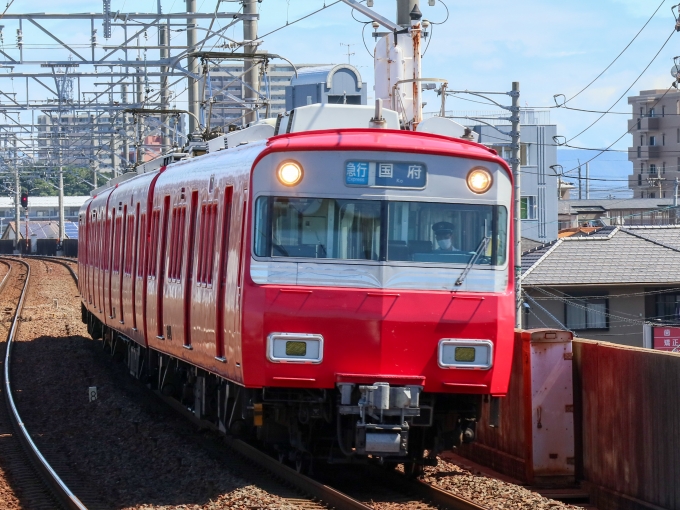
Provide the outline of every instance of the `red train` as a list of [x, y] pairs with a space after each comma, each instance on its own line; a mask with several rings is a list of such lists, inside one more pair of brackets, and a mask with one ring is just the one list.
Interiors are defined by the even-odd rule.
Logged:
[[511, 210], [513, 181], [508, 166], [496, 153], [474, 142], [418, 132], [376, 129], [338, 129], [285, 134], [177, 162], [136, 176], [98, 193], [81, 208], [79, 223], [79, 269], [84, 321], [90, 333], [126, 361], [131, 373], [190, 407], [196, 415], [236, 434], [253, 434], [301, 466], [312, 457], [339, 460], [372, 456], [416, 468], [428, 461], [423, 455], [474, 437], [474, 424], [485, 396], [502, 396], [507, 392], [513, 343], [514, 307]]

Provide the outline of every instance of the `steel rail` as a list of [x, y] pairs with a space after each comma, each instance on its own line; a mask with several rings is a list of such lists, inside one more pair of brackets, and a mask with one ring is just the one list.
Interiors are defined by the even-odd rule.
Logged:
[[[27, 272], [21, 294], [7, 339], [6, 354], [5, 352], [4, 380], [6, 403], [10, 412], [10, 419], [29, 458], [42, 476], [43, 480], [61, 504], [69, 510], [87, 510], [80, 500], [74, 495], [50, 465], [35, 444], [21, 418], [14, 402], [10, 380], [10, 359], [12, 347], [27, 290], [30, 277], [30, 265], [23, 260], [9, 259], [25, 266]], [[0, 287], [4, 285], [9, 275], [9, 271], [0, 284]]]

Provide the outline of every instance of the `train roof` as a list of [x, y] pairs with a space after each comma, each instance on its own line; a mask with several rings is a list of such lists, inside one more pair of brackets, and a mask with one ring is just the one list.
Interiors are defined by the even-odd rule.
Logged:
[[360, 128], [334, 129], [319, 131], [309, 131], [279, 135], [269, 139], [266, 148], [258, 157], [256, 162], [270, 153], [289, 151], [320, 151], [343, 150], [372, 151], [376, 150], [409, 153], [424, 153], [436, 155], [492, 161], [500, 165], [511, 175], [511, 172], [505, 160], [498, 156], [496, 151], [473, 141], [428, 133], [400, 130]]

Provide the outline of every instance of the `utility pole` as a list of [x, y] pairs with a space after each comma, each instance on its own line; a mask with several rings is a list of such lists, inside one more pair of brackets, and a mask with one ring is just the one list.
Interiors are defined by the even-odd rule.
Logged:
[[676, 176], [675, 182], [674, 193], [673, 202], [673, 206], [676, 207], [678, 206], [678, 200], [679, 186], [680, 180]]
[[[254, 108], [254, 104], [259, 100], [259, 65], [255, 65], [254, 59], [244, 59], [244, 101], [250, 109], [245, 112], [244, 123], [246, 124], [257, 121], [257, 114]], [[258, 21], [254, 19], [252, 20], [244, 20], [243, 25], [244, 41], [248, 41], [251, 43], [244, 46], [244, 53], [249, 54], [257, 52], [257, 44], [252, 44], [257, 40], [258, 25]], [[257, 14], [258, 0], [243, 0], [243, 14]]]
[[[189, 127], [188, 132], [190, 134], [199, 129], [196, 119], [199, 118], [199, 90], [198, 81], [191, 76], [187, 78], [188, 80], [188, 111], [193, 115], [189, 115], [188, 124]], [[195, 52], [197, 43], [196, 31], [197, 19], [188, 16], [187, 21], [187, 41], [188, 53]], [[199, 75], [199, 66], [197, 57], [188, 57], [188, 71], [195, 75]], [[187, 13], [194, 13], [196, 10], [196, 0], [186, 0], [186, 5]], [[244, 1], [244, 12], [248, 12], [246, 9]]]
[[522, 239], [521, 234], [521, 196], [520, 173], [520, 105], [519, 107], [520, 89], [519, 82], [513, 82], [511, 95], [512, 99], [512, 105], [510, 109], [511, 115], [511, 161], [514, 183], [514, 225], [515, 245], [514, 249], [516, 306], [516, 327], [521, 329], [522, 325], [522, 295], [521, 282], [522, 268], [521, 264], [522, 248], [521, 243]]
[[419, 6], [419, 0], [397, 0], [397, 24], [403, 27], [410, 27], [411, 23], [410, 13], [412, 12], [415, 6]]
[[580, 160], [578, 160], [579, 165], [578, 168], [578, 199], [582, 201], [582, 180], [581, 167]]
[[589, 178], [589, 165], [588, 161], [585, 165], [586, 171], [586, 180], [585, 184], [586, 194], [585, 192], [586, 199], [589, 199], [590, 188], [589, 183], [590, 185]]

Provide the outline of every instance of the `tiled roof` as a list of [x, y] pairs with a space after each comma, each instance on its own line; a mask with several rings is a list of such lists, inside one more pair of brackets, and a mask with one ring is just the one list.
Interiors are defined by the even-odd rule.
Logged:
[[605, 227], [588, 236], [563, 238], [549, 246], [541, 248], [523, 255], [522, 261], [523, 271], [522, 284], [526, 286], [599, 284], [639, 284], [680, 283], [680, 226], [668, 227], [643, 227], [629, 228]]
[[673, 198], [660, 198], [654, 199], [646, 198], [644, 199], [595, 199], [573, 200], [562, 200], [558, 201], [558, 210], [559, 214], [575, 214], [578, 212], [600, 212], [615, 210], [650, 210], [659, 208], [664, 209], [672, 206], [673, 202]]

